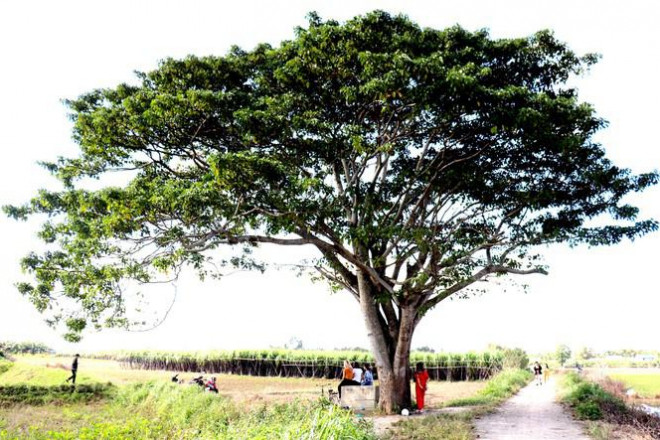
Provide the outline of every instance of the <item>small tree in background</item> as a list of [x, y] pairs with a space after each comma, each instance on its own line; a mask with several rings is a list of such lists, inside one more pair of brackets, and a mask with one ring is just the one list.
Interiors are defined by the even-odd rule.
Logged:
[[501, 352], [503, 355], [503, 369], [526, 369], [530, 364], [529, 356], [526, 351], [520, 348], [511, 348], [502, 346], [495, 344], [489, 344], [488, 349]]
[[284, 346], [286, 349], [293, 350], [301, 350], [304, 348], [302, 339], [299, 338], [295, 336], [292, 336], [287, 342]]
[[562, 367], [564, 365], [567, 360], [571, 358], [571, 351], [570, 349], [567, 345], [561, 344], [557, 346], [557, 348], [555, 352], [555, 358], [559, 363]]
[[[40, 311], [52, 311], [51, 322], [65, 322], [74, 341], [88, 325], [127, 326], [125, 280], [146, 283], [177, 275], [186, 264], [204, 276], [224, 265], [263, 269], [265, 262], [255, 260], [252, 248], [261, 244], [314, 247], [318, 257], [311, 265], [331, 286], [352, 296], [362, 311], [379, 375], [381, 407], [387, 411], [410, 404], [409, 359], [414, 330], [428, 311], [451, 296], [468, 296], [474, 284], [492, 277], [547, 273], [534, 248], [553, 243], [609, 245], [656, 230], [656, 221], [637, 219], [638, 209], [621, 201], [627, 195], [657, 183], [658, 173], [635, 175], [612, 164], [592, 137], [605, 124], [565, 81], [583, 72], [598, 59], [595, 55], [577, 56], [545, 30], [526, 38], [491, 39], [486, 31], [469, 32], [457, 26], [444, 30], [421, 28], [404, 16], [375, 12], [341, 23], [311, 15], [308, 28], [297, 28], [295, 38], [276, 47], [264, 43], [250, 52], [235, 47], [226, 56], [164, 60], [155, 71], [138, 74], [139, 82], [91, 92], [68, 102], [81, 155], [44, 164], [64, 184], [61, 191], [43, 190], [25, 206], [5, 207], [9, 215], [22, 220], [35, 213], [49, 216], [38, 235], [51, 246], [46, 252], [27, 255], [21, 265], [35, 280], [18, 286]], [[105, 175], [126, 175], [119, 186], [103, 186]], [[100, 189], [89, 190], [88, 179], [100, 179]], [[233, 255], [219, 258], [221, 248]]]
[[594, 358], [594, 354], [593, 350], [589, 347], [585, 347], [587, 346], [581, 348], [577, 351], [575, 355], [576, 359], [581, 360], [586, 360]]

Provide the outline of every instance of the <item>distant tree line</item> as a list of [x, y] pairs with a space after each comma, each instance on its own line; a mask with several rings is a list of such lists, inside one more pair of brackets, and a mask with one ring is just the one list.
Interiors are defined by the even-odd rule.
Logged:
[[0, 341], [0, 356], [4, 358], [6, 354], [31, 354], [54, 353], [54, 350], [42, 343], [34, 342], [22, 342]]

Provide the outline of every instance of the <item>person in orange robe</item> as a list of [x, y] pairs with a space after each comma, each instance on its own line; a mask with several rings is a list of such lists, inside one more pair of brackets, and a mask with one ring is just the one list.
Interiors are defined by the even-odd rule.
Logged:
[[418, 411], [422, 411], [424, 407], [424, 403], [425, 393], [427, 389], [427, 383], [429, 379], [429, 375], [422, 362], [418, 362], [416, 365], [416, 370], [414, 374], [415, 382], [416, 399], [417, 407]]

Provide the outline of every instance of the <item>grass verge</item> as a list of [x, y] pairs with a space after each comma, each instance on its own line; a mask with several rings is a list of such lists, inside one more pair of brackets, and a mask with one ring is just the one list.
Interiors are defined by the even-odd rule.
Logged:
[[0, 407], [6, 407], [14, 405], [39, 405], [50, 404], [81, 403], [94, 401], [103, 399], [109, 396], [113, 390], [112, 384], [101, 384], [67, 385], [48, 386], [28, 385], [22, 384], [20, 385], [12, 385], [0, 386]]
[[486, 386], [474, 396], [452, 400], [448, 402], [444, 405], [450, 407], [465, 406], [494, 406], [500, 403], [516, 393], [527, 384], [531, 380], [532, 376], [529, 371], [516, 369], [502, 371], [487, 382]]

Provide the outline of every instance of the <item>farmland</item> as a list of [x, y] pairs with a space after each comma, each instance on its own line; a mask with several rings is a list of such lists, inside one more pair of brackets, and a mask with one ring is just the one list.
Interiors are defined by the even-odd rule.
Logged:
[[[245, 376], [217, 373], [220, 395], [202, 392], [198, 387], [173, 384], [170, 380], [172, 372], [160, 370], [128, 369], [116, 360], [81, 358], [78, 391], [67, 393], [62, 383], [68, 375], [69, 358], [41, 356], [19, 356], [14, 364], [0, 375], [0, 439], [17, 438], [51, 439], [96, 438], [137, 438], [144, 439], [177, 438], [284, 438], [342, 438], [375, 439], [370, 423], [319, 398], [338, 383], [337, 379]], [[429, 384], [428, 406], [438, 408], [453, 400], [467, 399], [480, 393], [489, 382], [481, 381], [458, 382], [434, 381]], [[3, 390], [13, 394], [12, 401], [1, 401]], [[198, 373], [184, 372], [178, 376], [186, 381]]]
[[627, 388], [631, 388], [636, 394], [640, 398], [646, 402], [652, 404], [660, 405], [660, 369], [631, 369], [616, 369], [606, 373], [609, 377], [617, 381], [623, 382]]
[[[125, 370], [115, 361], [88, 359], [80, 360], [79, 383], [75, 390], [62, 384], [69, 372], [62, 367], [62, 358], [36, 356], [18, 357], [16, 363], [0, 376], [0, 438], [66, 439], [83, 438], [126, 438], [149, 439], [176, 438], [282, 438], [303, 433], [302, 438], [345, 438], [368, 439], [373, 438], [367, 423], [355, 423], [354, 414], [318, 400], [322, 384], [310, 379], [284, 379], [250, 378], [223, 375], [219, 378], [221, 395], [203, 392], [199, 387], [173, 384], [170, 380], [171, 373], [163, 371]], [[88, 389], [104, 389], [99, 398], [82, 398]], [[35, 396], [48, 395], [46, 400], [38, 400]], [[107, 385], [108, 380], [118, 385]], [[70, 393], [59, 393], [68, 389]]]

